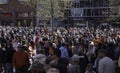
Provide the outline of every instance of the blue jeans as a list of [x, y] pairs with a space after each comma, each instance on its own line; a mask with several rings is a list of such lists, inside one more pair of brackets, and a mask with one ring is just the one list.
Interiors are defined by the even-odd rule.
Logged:
[[9, 63], [6, 63], [6, 73], [14, 73], [13, 70], [13, 64]]

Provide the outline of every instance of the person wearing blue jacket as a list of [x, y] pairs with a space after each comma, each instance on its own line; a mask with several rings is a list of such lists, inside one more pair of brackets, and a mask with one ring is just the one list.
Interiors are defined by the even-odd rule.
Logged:
[[66, 47], [65, 48], [65, 43], [62, 43], [62, 45], [59, 49], [61, 52], [61, 58], [69, 58], [68, 51]]

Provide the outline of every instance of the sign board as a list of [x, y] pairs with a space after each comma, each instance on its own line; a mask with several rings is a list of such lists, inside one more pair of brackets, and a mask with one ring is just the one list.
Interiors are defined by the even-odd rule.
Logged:
[[28, 17], [29, 16], [28, 13], [19, 13], [19, 17]]

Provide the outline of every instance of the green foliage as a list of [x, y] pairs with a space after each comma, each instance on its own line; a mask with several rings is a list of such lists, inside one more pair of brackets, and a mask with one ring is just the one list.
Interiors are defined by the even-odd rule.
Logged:
[[[53, 17], [56, 18], [60, 17], [64, 17], [64, 11], [66, 8], [71, 6], [71, 5], [68, 0], [28, 0], [28, 3], [27, 4], [32, 7], [35, 8], [36, 12], [36, 16], [40, 18], [49, 18], [47, 19], [51, 18], [51, 8], [53, 11]], [[51, 7], [51, 3], [53, 6], [54, 7]]]
[[111, 22], [112, 21], [118, 21], [119, 18], [120, 20], [120, 0], [109, 0], [109, 5], [111, 8], [109, 12], [109, 18], [108, 16], [107, 21]]
[[120, 0], [109, 0], [109, 4], [112, 6], [116, 7], [119, 6], [120, 2]]

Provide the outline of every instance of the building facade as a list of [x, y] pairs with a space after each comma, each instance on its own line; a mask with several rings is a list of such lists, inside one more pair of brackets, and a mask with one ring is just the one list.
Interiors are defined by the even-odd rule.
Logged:
[[109, 13], [108, 13], [111, 7], [109, 5], [109, 0], [71, 0], [72, 5], [70, 9], [69, 7], [66, 11], [66, 15], [65, 13], [66, 17], [66, 23], [68, 24], [72, 23], [74, 25], [84, 25], [86, 24], [87, 26], [92, 25], [99, 24], [105, 21], [104, 20], [107, 16], [108, 18]]
[[32, 8], [29, 6], [22, 3], [25, 1], [21, 0], [22, 1], [18, 0], [5, 0], [7, 1], [3, 0], [4, 1], [0, 0], [2, 1], [0, 3], [1, 3], [0, 6], [0, 25], [5, 25], [20, 26], [29, 26], [34, 24], [34, 20], [32, 19], [34, 19], [34, 15], [33, 8]]

